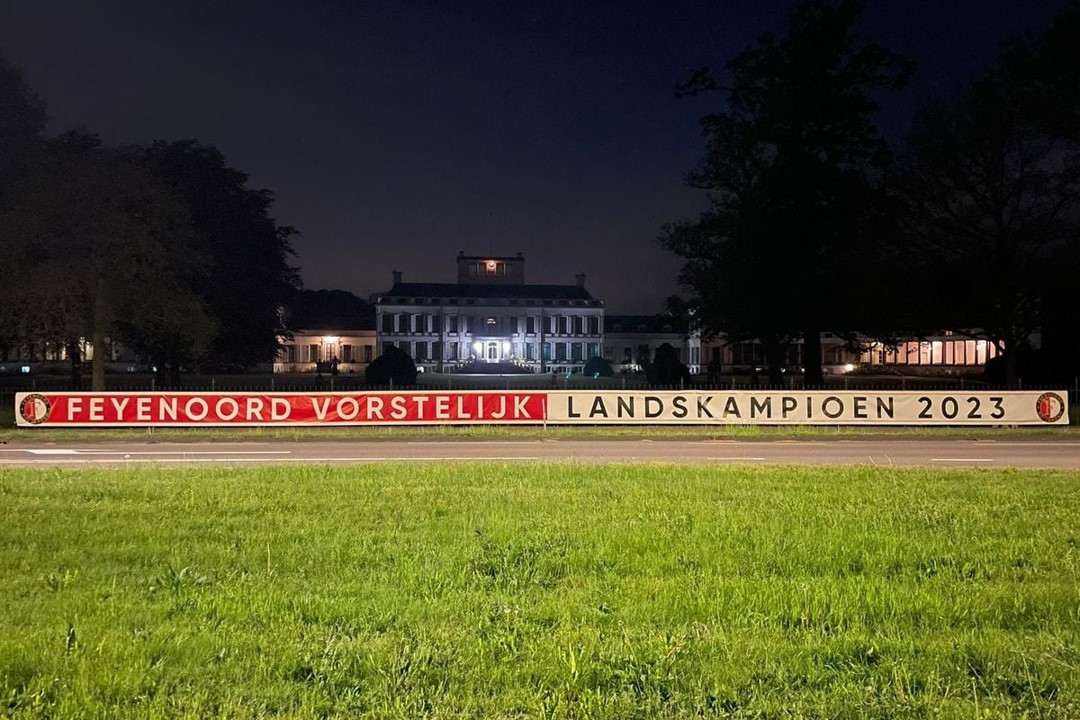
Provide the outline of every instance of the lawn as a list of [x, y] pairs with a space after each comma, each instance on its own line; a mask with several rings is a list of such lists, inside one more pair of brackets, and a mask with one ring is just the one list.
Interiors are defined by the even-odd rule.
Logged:
[[0, 702], [12, 718], [654, 717], [1080, 718], [1080, 474], [1052, 472], [648, 466], [474, 464], [173, 470], [149, 467], [118, 471], [0, 470]]

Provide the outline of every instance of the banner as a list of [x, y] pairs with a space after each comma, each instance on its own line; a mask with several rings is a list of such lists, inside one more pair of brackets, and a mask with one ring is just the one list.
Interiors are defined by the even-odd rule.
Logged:
[[20, 427], [195, 426], [409, 425], [414, 424], [507, 424], [544, 422], [544, 392], [468, 392], [274, 393], [174, 393], [167, 392], [67, 393], [20, 393], [16, 395], [17, 423]]
[[754, 425], [1025, 425], [1068, 424], [1067, 392], [1023, 392], [807, 391], [758, 391], [625, 392], [612, 391], [549, 393], [547, 422], [582, 424], [731, 424]]
[[1067, 392], [1017, 391], [1000, 392], [836, 391], [791, 391], [692, 391], [680, 392], [616, 391], [480, 391], [289, 393], [197, 393], [163, 392], [72, 393], [62, 392], [17, 393], [16, 418], [19, 427], [130, 427], [503, 424], [709, 424], [816, 425], [1068, 425]]

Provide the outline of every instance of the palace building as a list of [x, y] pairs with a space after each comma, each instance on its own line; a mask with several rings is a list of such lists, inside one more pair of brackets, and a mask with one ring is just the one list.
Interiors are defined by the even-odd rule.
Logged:
[[462, 251], [457, 255], [457, 283], [405, 283], [401, 271], [394, 271], [392, 288], [376, 295], [376, 329], [379, 354], [392, 345], [404, 350], [424, 371], [447, 372], [463, 371], [478, 363], [515, 365], [540, 372], [578, 372], [590, 358], [602, 355], [605, 306], [586, 289], [584, 274], [577, 275], [575, 285], [527, 284], [525, 280], [525, 258], [519, 253], [514, 256], [468, 256]]

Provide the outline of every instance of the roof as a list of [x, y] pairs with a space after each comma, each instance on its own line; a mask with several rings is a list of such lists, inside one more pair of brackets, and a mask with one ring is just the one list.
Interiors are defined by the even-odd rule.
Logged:
[[617, 333], [638, 333], [659, 334], [663, 333], [680, 334], [685, 334], [685, 330], [678, 319], [670, 315], [616, 315], [606, 314], [604, 320], [604, 330], [606, 334]]
[[392, 296], [434, 298], [464, 298], [497, 299], [505, 298], [520, 299], [593, 300], [592, 295], [583, 287], [575, 285], [496, 284], [417, 283], [397, 283], [389, 290], [379, 295], [383, 297]]

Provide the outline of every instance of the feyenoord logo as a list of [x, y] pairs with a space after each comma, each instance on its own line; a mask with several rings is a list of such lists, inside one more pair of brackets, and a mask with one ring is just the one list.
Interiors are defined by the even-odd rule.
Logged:
[[31, 394], [23, 399], [20, 404], [19, 411], [23, 419], [27, 422], [34, 425], [41, 424], [48, 420], [52, 410], [52, 406], [49, 400], [45, 396], [38, 394]]
[[1055, 422], [1062, 417], [1065, 407], [1065, 403], [1063, 399], [1059, 394], [1051, 392], [1047, 392], [1040, 395], [1036, 402], [1036, 411], [1040, 419], [1046, 422], [1051, 423]]

